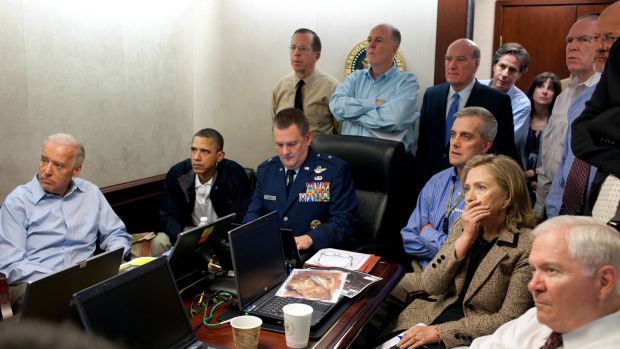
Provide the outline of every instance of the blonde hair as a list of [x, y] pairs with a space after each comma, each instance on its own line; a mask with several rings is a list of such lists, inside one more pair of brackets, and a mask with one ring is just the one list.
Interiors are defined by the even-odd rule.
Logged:
[[467, 177], [470, 170], [476, 167], [483, 166], [488, 169], [499, 186], [508, 197], [508, 201], [505, 206], [506, 214], [505, 228], [514, 233], [521, 227], [533, 228], [535, 224], [535, 220], [530, 198], [524, 174], [520, 166], [512, 159], [503, 155], [476, 155], [467, 162], [463, 170], [461, 183], [465, 183]]

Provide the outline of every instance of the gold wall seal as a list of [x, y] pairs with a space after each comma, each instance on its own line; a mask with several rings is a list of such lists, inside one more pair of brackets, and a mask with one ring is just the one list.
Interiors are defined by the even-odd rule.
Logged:
[[[366, 69], [368, 68], [368, 63], [366, 59], [367, 40], [364, 40], [356, 45], [350, 52], [346, 60], [345, 65], [345, 76], [347, 77], [355, 71], [355, 70]], [[397, 51], [395, 55], [393, 60], [399, 70], [404, 71], [405, 69], [405, 64], [400, 51]]]

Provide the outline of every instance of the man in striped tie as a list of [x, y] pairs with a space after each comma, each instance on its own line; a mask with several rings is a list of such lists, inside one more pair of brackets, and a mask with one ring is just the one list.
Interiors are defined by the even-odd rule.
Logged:
[[520, 317], [503, 325], [491, 335], [478, 338], [472, 342], [470, 348], [518, 349], [533, 348], [549, 349], [560, 348], [618, 348], [620, 341], [620, 291], [618, 274], [620, 270], [620, 234], [612, 228], [600, 223], [591, 217], [583, 217], [563, 215], [551, 219], [538, 226], [531, 234], [536, 235], [528, 261], [533, 268], [533, 276], [528, 286], [536, 305]]

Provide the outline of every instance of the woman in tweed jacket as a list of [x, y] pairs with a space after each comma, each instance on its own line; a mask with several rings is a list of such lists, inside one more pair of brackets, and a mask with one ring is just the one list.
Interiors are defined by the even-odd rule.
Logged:
[[534, 218], [523, 172], [517, 163], [505, 156], [481, 155], [473, 158], [467, 163], [463, 171], [462, 180], [466, 203], [463, 213], [452, 229], [447, 240], [421, 276], [425, 291], [434, 297], [430, 300], [418, 299], [411, 303], [399, 316], [396, 327], [399, 333], [407, 328], [399, 345], [400, 348], [417, 348], [425, 346], [432, 348], [449, 348], [460, 345], [467, 345], [476, 337], [492, 333], [502, 324], [519, 316], [532, 306], [532, 299], [526, 287], [532, 273], [527, 261], [532, 242], [530, 231], [534, 224]]

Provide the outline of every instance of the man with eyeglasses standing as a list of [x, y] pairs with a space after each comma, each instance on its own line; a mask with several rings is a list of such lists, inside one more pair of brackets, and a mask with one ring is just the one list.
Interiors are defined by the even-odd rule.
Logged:
[[337, 134], [339, 128], [329, 109], [329, 99], [339, 83], [334, 77], [316, 70], [315, 66], [321, 55], [321, 41], [317, 34], [310, 29], [300, 28], [295, 31], [291, 39], [290, 50], [290, 62], [293, 72], [279, 80], [273, 89], [272, 98], [272, 119], [281, 110], [294, 107], [304, 112], [310, 123], [310, 133], [315, 134]]
[[[584, 214], [589, 215], [592, 208], [589, 200], [596, 199], [597, 193], [591, 189], [593, 182], [596, 189], [602, 180], [597, 180], [597, 168], [579, 159], [575, 160], [571, 144], [572, 138], [572, 124], [584, 110], [587, 102], [591, 99], [595, 90], [600, 82], [585, 89], [575, 100], [568, 111], [568, 126], [559, 168], [552, 182], [550, 191], [546, 201], [546, 208], [548, 218], [561, 214], [568, 214], [579, 215]], [[603, 71], [614, 36], [620, 32], [620, 20], [617, 20], [620, 8], [618, 5], [612, 5], [608, 11], [603, 12], [597, 22], [597, 34], [593, 37], [596, 52], [594, 63], [594, 69], [598, 72]], [[616, 158], [609, 158], [609, 164], [617, 163]], [[604, 129], [609, 129], [611, 123], [607, 122]], [[604, 154], [598, 149], [596, 154]]]
[[[594, 71], [594, 63], [597, 45], [595, 39], [598, 15], [586, 15], [575, 22], [566, 37], [566, 62], [567, 68], [571, 74], [571, 80], [568, 86], [557, 97], [551, 115], [542, 135], [541, 146], [541, 156], [542, 164], [538, 171], [538, 184], [534, 209], [537, 219], [544, 220], [547, 215], [545, 205], [551, 186], [552, 181], [557, 172], [561, 170], [560, 165], [564, 149], [569, 109], [580, 95], [589, 88], [597, 84], [600, 78], [600, 73]], [[588, 173], [579, 175], [588, 178]], [[572, 212], [573, 216], [579, 212]]]
[[[598, 171], [591, 189], [592, 193], [588, 204], [593, 205], [592, 215], [604, 221], [608, 221], [618, 229], [618, 221], [620, 221], [619, 203], [620, 173], [620, 115], [620, 96], [617, 92], [620, 88], [620, 40], [617, 40], [620, 35], [620, 2], [608, 6], [606, 10], [600, 16], [597, 27], [597, 33], [598, 57], [604, 58], [608, 57], [601, 79], [583, 112], [572, 125], [572, 139], [571, 143], [575, 156], [594, 166], [598, 166]], [[607, 205], [607, 212], [601, 210]]]

